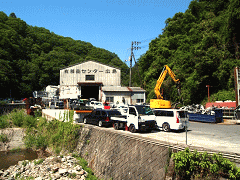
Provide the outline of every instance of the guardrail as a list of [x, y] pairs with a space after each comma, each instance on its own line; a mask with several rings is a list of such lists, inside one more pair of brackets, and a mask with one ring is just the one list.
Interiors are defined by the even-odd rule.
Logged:
[[234, 112], [234, 110], [232, 109], [223, 109], [223, 118], [226, 119], [235, 119]]

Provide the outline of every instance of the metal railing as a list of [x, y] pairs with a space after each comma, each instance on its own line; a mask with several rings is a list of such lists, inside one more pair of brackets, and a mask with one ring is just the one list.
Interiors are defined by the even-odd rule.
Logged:
[[223, 109], [223, 118], [226, 119], [235, 119], [234, 110], [235, 109]]

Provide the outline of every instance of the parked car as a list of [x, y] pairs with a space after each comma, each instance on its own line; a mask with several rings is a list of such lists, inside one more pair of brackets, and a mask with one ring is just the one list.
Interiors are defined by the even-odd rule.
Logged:
[[70, 109], [74, 110], [78, 110], [82, 108], [79, 107], [84, 106], [85, 106], [86, 103], [85, 100], [81, 99], [74, 99], [70, 100]]
[[64, 102], [62, 101], [54, 101], [56, 102], [52, 101], [50, 105], [50, 109], [64, 109]]
[[102, 126], [112, 126], [112, 122], [111, 118], [112, 116], [121, 115], [121, 113], [120, 112], [116, 110], [102, 109], [96, 109], [94, 110], [89, 114], [83, 117], [83, 120], [84, 124], [90, 123], [91, 124], [97, 125], [101, 127]]
[[167, 132], [171, 130], [183, 130], [187, 127], [189, 126], [189, 120], [188, 116], [187, 111], [185, 111], [178, 109], [153, 109], [153, 111], [156, 117], [156, 121], [159, 128], [162, 128], [163, 131]]

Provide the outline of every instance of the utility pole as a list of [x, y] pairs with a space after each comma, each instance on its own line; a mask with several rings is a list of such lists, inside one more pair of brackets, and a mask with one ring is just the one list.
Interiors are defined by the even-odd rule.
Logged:
[[129, 83], [129, 87], [133, 86], [132, 85], [131, 81], [132, 77], [132, 58], [134, 57], [133, 50], [137, 50], [142, 48], [137, 46], [139, 45], [137, 44], [140, 44], [142, 42], [132, 41], [131, 48], [131, 54], [129, 58], [130, 64], [130, 74]]
[[208, 102], [210, 102], [210, 92], [209, 91], [210, 85], [206, 85], [206, 86], [208, 89]]

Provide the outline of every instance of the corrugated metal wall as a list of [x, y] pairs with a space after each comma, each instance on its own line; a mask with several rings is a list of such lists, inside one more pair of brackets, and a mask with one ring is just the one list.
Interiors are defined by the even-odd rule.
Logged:
[[[106, 86], [120, 86], [121, 84], [121, 73], [120, 69], [119, 69], [105, 65], [92, 61], [88, 61], [83, 63], [73, 66], [60, 70], [60, 85], [77, 85], [78, 82], [101, 82]], [[90, 75], [94, 76], [94, 80], [86, 80], [86, 75]]]

